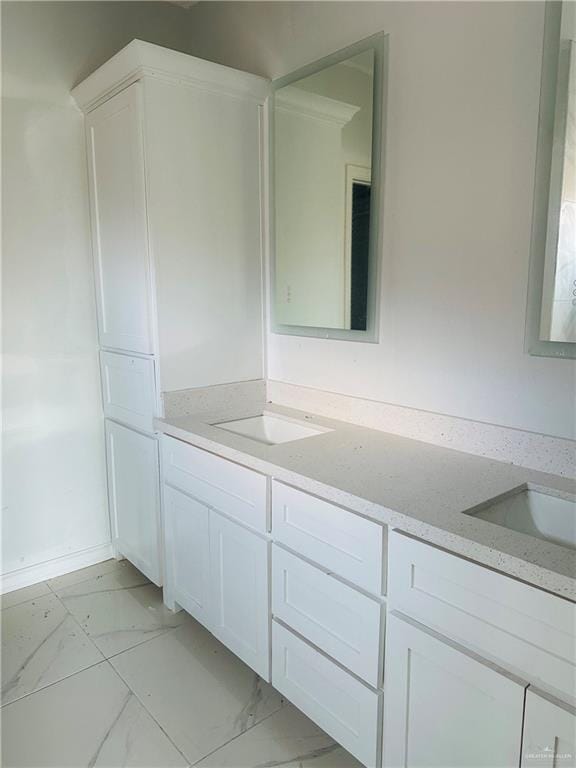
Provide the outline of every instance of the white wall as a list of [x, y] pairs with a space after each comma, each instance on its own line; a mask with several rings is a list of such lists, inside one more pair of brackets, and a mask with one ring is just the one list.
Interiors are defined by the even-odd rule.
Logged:
[[274, 78], [380, 30], [390, 33], [390, 56], [381, 325], [380, 343], [376, 345], [270, 335], [269, 340], [269, 378], [560, 436], [575, 436], [575, 365], [572, 361], [530, 357], [523, 351], [544, 8], [539, 2], [427, 2], [383, 3], [379, 2], [229, 3], [209, 2], [193, 7], [192, 44], [195, 54]]
[[6, 2], [2, 4], [3, 318], [4, 390], [3, 482], [3, 574], [107, 543], [109, 536], [105, 489], [104, 456], [88, 218], [86, 168], [82, 116], [69, 95], [70, 88], [134, 37], [186, 50], [188, 13], [184, 9], [164, 3]]

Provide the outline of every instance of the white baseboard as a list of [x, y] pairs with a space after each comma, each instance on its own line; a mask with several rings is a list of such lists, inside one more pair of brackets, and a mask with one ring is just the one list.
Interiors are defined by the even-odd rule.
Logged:
[[113, 549], [111, 543], [94, 547], [37, 564], [3, 574], [1, 577], [0, 594], [4, 594], [22, 588], [96, 564], [114, 557]]

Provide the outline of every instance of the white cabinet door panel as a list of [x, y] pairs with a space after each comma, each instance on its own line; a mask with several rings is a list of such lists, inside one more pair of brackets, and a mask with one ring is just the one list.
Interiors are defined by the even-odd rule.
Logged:
[[164, 518], [166, 565], [165, 599], [170, 604], [175, 602], [208, 628], [212, 627], [212, 606], [210, 576], [210, 551], [209, 524], [210, 510], [199, 502], [172, 488], [164, 485]]
[[269, 542], [235, 523], [212, 511], [210, 515], [210, 530], [211, 570], [214, 606], [214, 617], [213, 632], [222, 642], [265, 680], [270, 681], [269, 637]]
[[104, 416], [145, 431], [154, 432], [153, 421], [156, 410], [155, 361], [151, 358], [137, 357], [101, 350], [100, 355]]
[[134, 83], [87, 115], [90, 196], [92, 211], [93, 244], [100, 341], [103, 346], [148, 354], [153, 352], [151, 304], [151, 279], [148, 250], [143, 137], [142, 132], [142, 104], [141, 83]]
[[433, 632], [393, 612], [387, 618], [385, 682], [386, 687], [383, 750], [385, 768], [511, 768], [519, 765], [525, 688], [526, 684], [505, 674]]
[[541, 768], [576, 768], [576, 711], [574, 707], [552, 699], [531, 688], [527, 690], [521, 768], [530, 768], [534, 766]]
[[109, 502], [114, 543], [116, 550], [130, 561], [155, 584], [162, 585], [162, 577], [159, 470], [158, 442], [156, 438], [145, 435], [106, 419], [105, 425], [106, 435]]
[[285, 628], [274, 621], [272, 646], [273, 654], [273, 685], [278, 690], [367, 767], [373, 768], [379, 764], [380, 744], [381, 694], [370, 689]]
[[330, 576], [274, 544], [272, 555], [272, 613], [323, 651], [375, 687], [381, 684], [381, 620], [383, 608], [381, 604]]
[[373, 522], [335, 505], [274, 480], [272, 490], [273, 537], [288, 547], [345, 579], [377, 595], [382, 594], [385, 569], [385, 545], [386, 527]]

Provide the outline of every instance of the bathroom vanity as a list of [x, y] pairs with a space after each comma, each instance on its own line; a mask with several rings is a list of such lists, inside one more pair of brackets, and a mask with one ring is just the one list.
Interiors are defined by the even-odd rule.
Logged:
[[[269, 405], [263, 418], [244, 412], [176, 417], [156, 421], [162, 444], [166, 576], [164, 592], [168, 607], [186, 610], [366, 766], [452, 765], [457, 766], [574, 765], [576, 664], [575, 499], [572, 481]], [[501, 508], [511, 498], [513, 510], [537, 489], [556, 507], [559, 531], [571, 531], [572, 540], [559, 547], [549, 530], [518, 532], [518, 508], [509, 527]], [[273, 441], [263, 426], [268, 420], [284, 422], [293, 440]], [[236, 432], [243, 420], [247, 430]], [[531, 523], [538, 526], [537, 509]]]

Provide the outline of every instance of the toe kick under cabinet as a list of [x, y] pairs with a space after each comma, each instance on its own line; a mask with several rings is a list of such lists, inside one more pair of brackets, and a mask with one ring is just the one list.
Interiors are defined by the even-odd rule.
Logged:
[[135, 39], [74, 88], [71, 94], [85, 115], [92, 241], [108, 472], [108, 493], [114, 554], [128, 558], [158, 586], [163, 582], [158, 435], [154, 433], [153, 417], [163, 415], [162, 393], [262, 378], [261, 325], [261, 192], [264, 110], [270, 83], [265, 79]]

